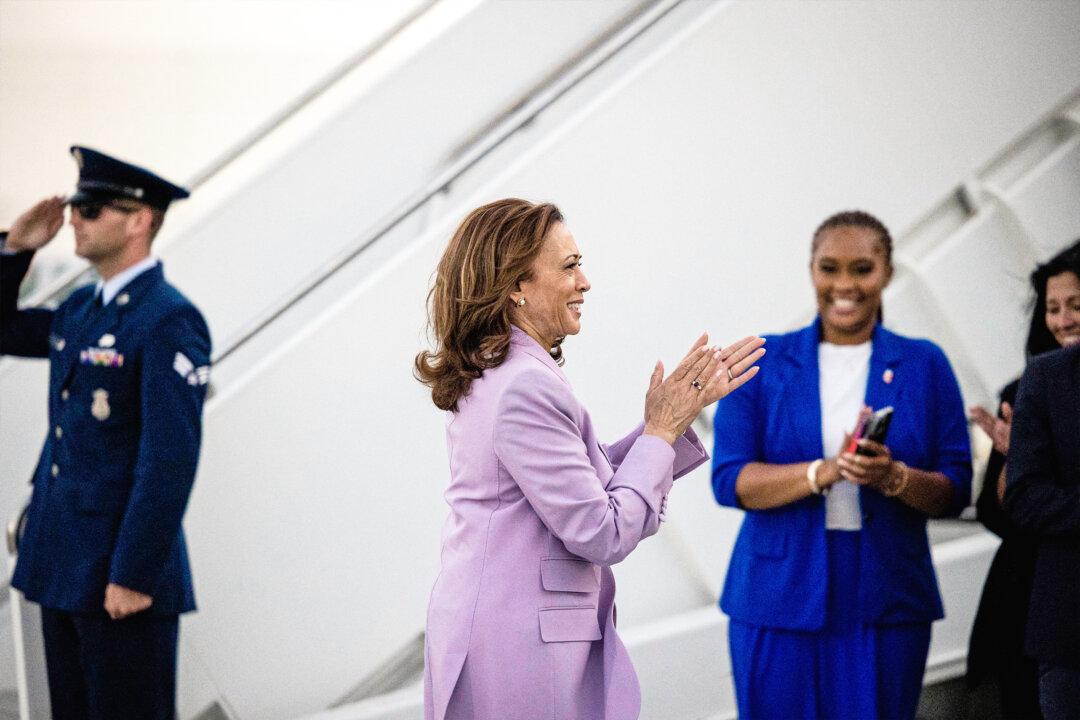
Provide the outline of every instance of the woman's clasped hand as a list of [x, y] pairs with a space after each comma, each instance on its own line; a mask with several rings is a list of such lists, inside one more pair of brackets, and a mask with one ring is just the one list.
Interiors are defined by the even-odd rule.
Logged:
[[759, 369], [755, 364], [765, 353], [763, 338], [752, 336], [746, 337], [724, 348], [707, 345], [708, 334], [704, 333], [694, 344], [673, 372], [665, 379], [663, 362], [658, 361], [651, 376], [645, 404], [645, 434], [656, 435], [671, 444], [685, 431], [704, 408], [729, 394], [753, 378]]
[[1009, 402], [1003, 401], [1000, 408], [1001, 417], [997, 417], [981, 406], [973, 406], [970, 410], [972, 419], [988, 436], [992, 440], [993, 449], [1004, 455], [1008, 455], [1012, 420], [1012, 408]]

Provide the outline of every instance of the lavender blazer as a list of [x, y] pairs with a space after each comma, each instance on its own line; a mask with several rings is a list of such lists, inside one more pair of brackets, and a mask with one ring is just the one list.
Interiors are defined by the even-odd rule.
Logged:
[[560, 368], [540, 345], [515, 326], [505, 363], [484, 372], [448, 420], [447, 434], [451, 479], [446, 495], [451, 511], [443, 531], [441, 569], [429, 601], [425, 654], [425, 719], [623, 720], [640, 715], [640, 690], [629, 656], [615, 631], [614, 580], [610, 566], [624, 559], [642, 539], [656, 533], [672, 480], [696, 467], [709, 457], [691, 430], [673, 447], [655, 436], [642, 435], [642, 426], [614, 445], [602, 445]]

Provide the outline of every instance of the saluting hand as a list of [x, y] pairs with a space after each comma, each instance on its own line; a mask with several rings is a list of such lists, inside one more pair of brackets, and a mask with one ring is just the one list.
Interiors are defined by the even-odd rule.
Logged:
[[705, 333], [694, 344], [672, 374], [665, 379], [663, 364], [659, 360], [654, 368], [646, 396], [645, 415], [645, 433], [659, 436], [671, 444], [684, 433], [703, 408], [726, 396], [753, 378], [760, 369], [753, 364], [764, 355], [764, 339], [752, 336], [744, 338], [723, 349], [706, 345], [709, 336]]
[[105, 594], [104, 609], [113, 620], [119, 620], [147, 609], [152, 605], [153, 600], [152, 596], [113, 583], [109, 583], [106, 588]]
[[64, 197], [54, 196], [40, 201], [17, 218], [9, 230], [4, 249], [16, 252], [39, 249], [52, 240], [64, 223]]

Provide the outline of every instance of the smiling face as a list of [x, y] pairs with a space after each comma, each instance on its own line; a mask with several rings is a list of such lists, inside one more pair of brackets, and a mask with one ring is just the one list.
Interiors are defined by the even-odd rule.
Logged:
[[837, 344], [859, 344], [870, 340], [881, 305], [881, 296], [893, 273], [884, 244], [878, 232], [870, 228], [848, 225], [842, 225], [823, 230], [817, 237], [811, 260], [811, 275], [822, 325], [824, 341]]
[[[581, 254], [571, 232], [560, 222], [551, 226], [531, 270], [531, 278], [519, 282], [519, 290], [511, 294], [511, 300], [514, 304], [513, 322], [548, 350], [561, 338], [579, 333], [584, 295], [591, 287], [581, 268]], [[522, 297], [525, 301], [524, 305], [517, 304]]]
[[1047, 279], [1045, 318], [1046, 325], [1059, 345], [1066, 346], [1080, 344], [1080, 279], [1075, 272], [1066, 271]]

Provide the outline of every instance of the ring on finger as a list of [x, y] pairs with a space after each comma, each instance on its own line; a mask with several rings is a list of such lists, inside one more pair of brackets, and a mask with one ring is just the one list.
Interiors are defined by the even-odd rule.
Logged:
[[697, 378], [691, 382], [692, 388], [693, 386], [696, 390], [700, 391], [704, 388], [703, 387]]
[[734, 378], [730, 368], [726, 368], [727, 376], [730, 382], [734, 380]]

